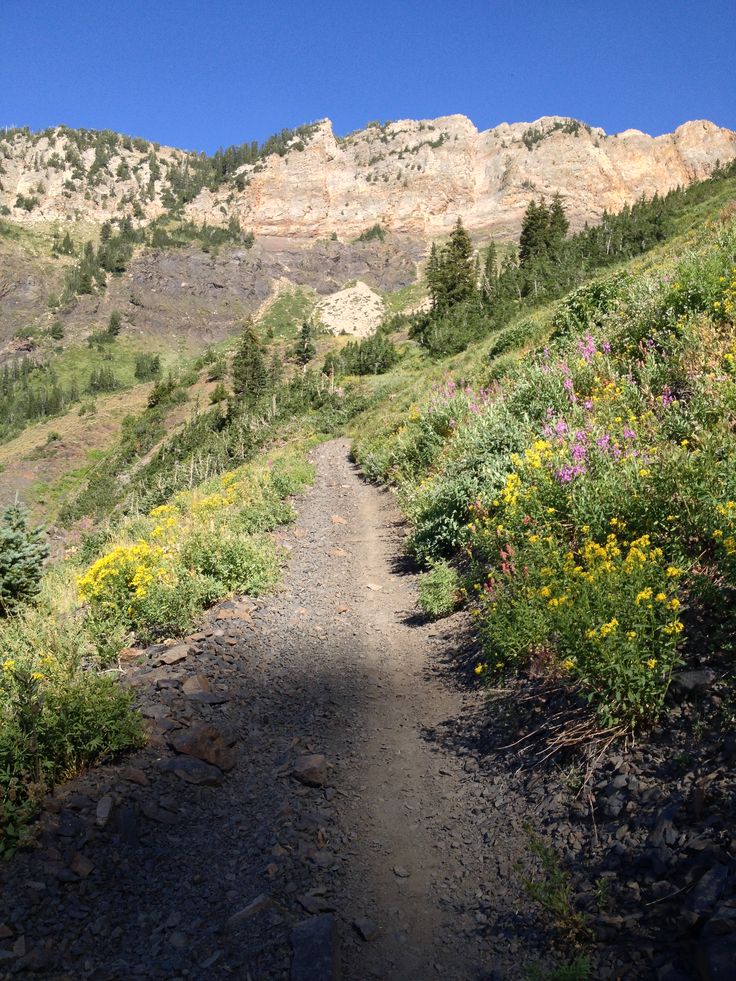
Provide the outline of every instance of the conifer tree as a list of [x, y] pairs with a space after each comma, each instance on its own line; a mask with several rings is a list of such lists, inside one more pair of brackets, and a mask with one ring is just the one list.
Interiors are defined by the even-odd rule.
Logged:
[[300, 364], [305, 365], [314, 358], [316, 352], [316, 348], [312, 341], [312, 331], [309, 324], [306, 320], [302, 326], [299, 338], [294, 348], [294, 356]]
[[260, 343], [254, 328], [252, 318], [248, 318], [232, 361], [231, 370], [232, 386], [235, 394], [241, 396], [248, 405], [255, 405], [268, 389], [268, 376]]
[[475, 292], [475, 286], [472, 242], [459, 217], [442, 255], [442, 272], [441, 276], [444, 306], [449, 308], [472, 297]]
[[18, 603], [30, 599], [37, 594], [40, 584], [43, 562], [49, 551], [43, 539], [43, 529], [39, 527], [32, 529], [28, 528], [26, 512], [22, 506], [16, 503], [5, 508], [0, 524], [0, 616], [7, 616]]
[[561, 246], [567, 235], [569, 228], [569, 222], [565, 213], [560, 194], [556, 192], [549, 210], [548, 219], [548, 250], [550, 254], [555, 256], [559, 253]]

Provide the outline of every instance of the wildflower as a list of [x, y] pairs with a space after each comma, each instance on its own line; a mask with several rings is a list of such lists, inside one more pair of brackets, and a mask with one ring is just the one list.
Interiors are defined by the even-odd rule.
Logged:
[[677, 567], [673, 566], [669, 566], [666, 571], [666, 576], [669, 578], [675, 578], [681, 576], [681, 570]]
[[647, 666], [650, 670], [654, 670], [657, 664], [657, 659], [655, 658], [651, 658], [647, 660]]
[[667, 598], [665, 593], [663, 592], [659, 592], [655, 597], [655, 601], [660, 602], [666, 602]]
[[600, 633], [601, 637], [606, 637], [610, 634], [615, 632], [619, 626], [619, 622], [616, 618], [612, 618], [608, 623], [602, 625], [600, 629]]
[[478, 675], [482, 674], [485, 669], [485, 665], [481, 663], [478, 663], [475, 667], [474, 672], [477, 676]]
[[33, 672], [31, 676], [32, 680], [38, 681], [43, 680], [44, 676], [41, 672], [35, 671], [37, 672]]
[[4, 671], [9, 672], [13, 671], [15, 667], [15, 663], [14, 659], [8, 657], [3, 663], [2, 667]]
[[637, 636], [637, 632], [632, 630], [633, 631], [628, 631], [626, 635], [627, 639], [632, 640], [636, 638]]
[[572, 658], [568, 658], [564, 660], [562, 665], [565, 670], [569, 671], [573, 669], [575, 665], [575, 661]]

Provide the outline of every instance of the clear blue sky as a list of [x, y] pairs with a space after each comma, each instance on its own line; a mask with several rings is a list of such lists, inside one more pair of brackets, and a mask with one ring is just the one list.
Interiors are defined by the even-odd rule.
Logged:
[[177, 146], [211, 152], [218, 147], [264, 137], [281, 128], [329, 116], [340, 134], [376, 119], [423, 118], [458, 112], [468, 115], [480, 128], [552, 114], [570, 115], [613, 132], [632, 126], [658, 135], [691, 118], [707, 118], [736, 130], [736, 73], [734, 63], [735, 0], [445, 0], [167, 0], [0, 0], [0, 125], [30, 125], [34, 130], [55, 124], [112, 129]]

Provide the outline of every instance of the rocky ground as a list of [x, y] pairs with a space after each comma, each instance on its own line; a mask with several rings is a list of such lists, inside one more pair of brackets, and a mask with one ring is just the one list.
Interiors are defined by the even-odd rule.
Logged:
[[[415, 575], [401, 561], [403, 529], [390, 494], [363, 483], [341, 440], [315, 450], [316, 487], [298, 503], [299, 521], [279, 536], [290, 556], [283, 590], [257, 602], [236, 598], [213, 610], [200, 631], [179, 644], [127, 652], [122, 683], [133, 687], [152, 734], [148, 747], [137, 756], [96, 769], [61, 788], [46, 802], [35, 847], [4, 865], [0, 890], [0, 975], [85, 979], [169, 978], [320, 979], [364, 979], [515, 979], [582, 954], [590, 958], [594, 978], [731, 979], [736, 940], [733, 739], [711, 737], [727, 714], [721, 678], [707, 666], [678, 680], [668, 722], [648, 746], [612, 750], [600, 761], [589, 791], [580, 792], [580, 770], [573, 762], [528, 766], [539, 746], [532, 740], [502, 749], [538, 727], [539, 704], [525, 712], [500, 702], [490, 711], [471, 674], [475, 655], [461, 614], [434, 626], [416, 617]], [[551, 890], [541, 895], [558, 907], [554, 922], [526, 894], [525, 883], [542, 880], [527, 826], [553, 845], [570, 871], [570, 903]]]

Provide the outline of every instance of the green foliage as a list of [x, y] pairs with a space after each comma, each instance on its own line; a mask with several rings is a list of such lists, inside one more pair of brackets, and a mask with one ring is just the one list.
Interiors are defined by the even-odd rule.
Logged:
[[458, 604], [460, 582], [457, 570], [446, 562], [434, 561], [429, 571], [421, 575], [419, 579], [419, 604], [425, 614], [437, 618], [446, 616], [453, 612]]
[[107, 331], [112, 337], [116, 337], [119, 335], [122, 325], [122, 316], [120, 312], [114, 309], [110, 314], [107, 327]]
[[384, 229], [380, 224], [377, 223], [360, 233], [355, 240], [356, 242], [385, 241], [386, 233]]
[[160, 355], [144, 353], [136, 356], [134, 375], [137, 380], [143, 382], [153, 380], [161, 376], [161, 362]]
[[44, 531], [41, 527], [29, 528], [25, 509], [18, 503], [5, 508], [0, 518], [0, 616], [7, 616], [18, 604], [35, 596], [39, 592], [43, 563], [48, 554], [48, 548], [44, 540]]
[[315, 357], [316, 349], [312, 339], [312, 328], [306, 320], [302, 325], [299, 338], [293, 350], [293, 355], [296, 361], [301, 365], [305, 365]]
[[256, 405], [267, 392], [269, 387], [269, 381], [261, 345], [251, 320], [249, 319], [240, 337], [231, 365], [231, 379], [233, 391], [242, 398], [244, 402], [252, 406]]
[[[576, 909], [574, 903], [574, 895], [569, 875], [563, 868], [558, 855], [552, 848], [546, 845], [536, 836], [529, 832], [531, 850], [541, 864], [541, 873], [539, 877], [524, 883], [527, 893], [532, 900], [539, 904], [548, 916], [559, 935], [567, 944], [576, 945], [588, 942], [592, 935], [584, 914]], [[578, 971], [582, 970], [584, 964], [579, 961]], [[581, 976], [574, 972], [572, 977]]]
[[120, 383], [112, 369], [102, 366], [92, 371], [86, 390], [90, 394], [96, 394], [116, 391], [120, 387]]
[[[486, 347], [492, 355], [507, 351], [502, 374], [497, 363], [480, 372], [481, 379], [503, 378], [497, 387], [459, 384], [454, 378], [387, 431], [363, 436], [356, 452], [368, 473], [396, 483], [401, 505], [413, 525], [408, 544], [423, 563], [460, 554], [473, 575], [467, 597], [485, 649], [478, 673], [491, 679], [533, 666], [592, 704], [602, 725], [614, 731], [648, 726], [660, 714], [674, 668], [681, 662], [690, 627], [689, 606], [716, 623], [733, 622], [726, 593], [736, 587], [735, 365], [736, 225], [732, 220], [710, 226], [697, 247], [681, 248], [677, 258], [647, 274], [614, 276], [578, 289], [562, 301], [553, 318], [556, 337], [543, 352], [520, 360], [509, 356], [546, 334], [543, 318], [520, 320]], [[701, 626], [696, 635], [699, 651], [706, 643]]]
[[33, 813], [41, 796], [53, 783], [102, 758], [145, 743], [141, 719], [131, 711], [132, 695], [122, 690], [114, 679], [91, 669], [96, 654], [78, 623], [54, 615], [45, 603], [37, 608], [19, 608], [15, 614], [0, 625], [0, 855], [9, 854], [23, 838], [24, 826]]
[[399, 359], [399, 352], [382, 329], [375, 334], [358, 342], [350, 341], [340, 352], [332, 352], [327, 356], [323, 370], [327, 374], [333, 371], [347, 375], [376, 375], [384, 373], [394, 366]]

